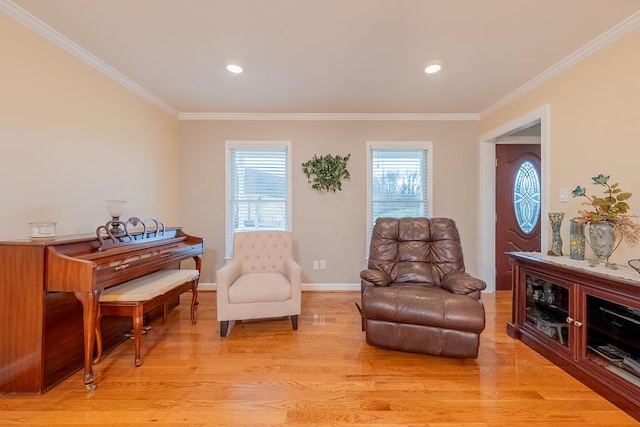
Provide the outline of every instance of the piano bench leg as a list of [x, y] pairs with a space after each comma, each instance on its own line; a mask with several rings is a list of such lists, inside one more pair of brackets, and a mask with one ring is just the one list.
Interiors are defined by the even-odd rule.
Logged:
[[190, 310], [191, 320], [192, 324], [196, 324], [197, 320], [195, 315], [195, 311], [198, 305], [197, 296], [198, 296], [197, 289], [198, 283], [198, 279], [195, 279], [197, 280], [191, 282], [191, 288], [192, 298]]
[[139, 303], [135, 305], [132, 317], [133, 322], [134, 336], [135, 358], [134, 362], [136, 367], [142, 366], [141, 350], [142, 332], [143, 328], [144, 310], [143, 303]]
[[168, 310], [168, 302], [164, 302], [163, 305], [163, 311], [162, 322], [163, 324], [166, 323], [167, 316]]

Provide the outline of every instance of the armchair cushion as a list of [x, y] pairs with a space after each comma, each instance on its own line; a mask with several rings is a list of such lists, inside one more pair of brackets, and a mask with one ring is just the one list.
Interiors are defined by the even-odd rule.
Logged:
[[419, 325], [452, 330], [456, 330], [475, 333], [480, 333], [485, 327], [484, 309], [480, 300], [451, 293], [443, 289], [435, 287], [426, 288], [422, 286], [405, 286], [381, 288], [372, 287], [365, 290], [363, 301], [363, 308], [367, 314], [367, 320], [390, 321], [403, 324]]
[[476, 291], [480, 291], [486, 289], [486, 284], [483, 280], [476, 278], [465, 272], [454, 272], [444, 276], [440, 284], [442, 288], [456, 294], [461, 294], [466, 295]]
[[285, 276], [280, 273], [248, 273], [241, 276], [229, 287], [228, 294], [229, 303], [234, 304], [266, 302], [280, 302], [289, 300], [292, 296], [292, 286]]

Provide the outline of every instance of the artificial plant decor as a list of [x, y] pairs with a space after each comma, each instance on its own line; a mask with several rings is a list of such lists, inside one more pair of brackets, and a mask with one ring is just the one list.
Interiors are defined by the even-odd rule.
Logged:
[[629, 206], [627, 202], [633, 194], [629, 192], [623, 192], [619, 187], [618, 183], [609, 184], [609, 180], [610, 176], [601, 174], [591, 178], [592, 183], [604, 187], [604, 197], [592, 196], [587, 196], [585, 187], [577, 186], [572, 192], [572, 197], [584, 197], [588, 200], [582, 204], [589, 208], [579, 211], [579, 216], [573, 219], [584, 224], [590, 224], [594, 222], [602, 221], [611, 223], [614, 231], [618, 237], [625, 240], [631, 246], [635, 245], [640, 239], [640, 225], [631, 220], [637, 216], [628, 214]]
[[350, 157], [350, 153], [344, 157], [339, 155], [333, 156], [329, 154], [318, 157], [315, 153], [312, 159], [302, 164], [302, 170], [308, 179], [308, 183], [312, 184], [312, 188], [322, 191], [332, 191], [341, 190], [341, 183], [342, 179], [350, 179], [350, 174], [347, 168], [347, 163]]
[[589, 245], [593, 251], [595, 259], [589, 261], [589, 266], [594, 266], [601, 262], [611, 269], [617, 269], [617, 265], [610, 262], [609, 258], [621, 242], [625, 239], [629, 246], [635, 245], [640, 238], [640, 226], [631, 219], [637, 216], [628, 214], [629, 206], [627, 200], [633, 195], [629, 192], [623, 192], [619, 187], [618, 183], [609, 184], [609, 175], [600, 174], [592, 178], [592, 183], [604, 187], [604, 197], [587, 196], [585, 187], [577, 186], [571, 194], [575, 197], [583, 197], [588, 200], [583, 204], [589, 208], [579, 211], [579, 216], [573, 219], [579, 223], [588, 224]]

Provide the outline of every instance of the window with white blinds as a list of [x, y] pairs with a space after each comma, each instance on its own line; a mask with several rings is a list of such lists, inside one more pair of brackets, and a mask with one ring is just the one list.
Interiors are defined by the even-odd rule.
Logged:
[[368, 142], [367, 147], [368, 153], [368, 237], [378, 217], [393, 217], [397, 218], [410, 217], [430, 216], [432, 208], [431, 203], [431, 146], [431, 142]]
[[291, 207], [290, 156], [290, 142], [264, 142], [226, 141], [227, 163], [226, 250], [226, 259], [232, 258], [233, 248], [233, 234], [238, 231], [269, 230], [290, 230]]

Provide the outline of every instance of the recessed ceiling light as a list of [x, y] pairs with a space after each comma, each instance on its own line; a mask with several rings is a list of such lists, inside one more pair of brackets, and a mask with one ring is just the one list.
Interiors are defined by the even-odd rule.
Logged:
[[227, 62], [226, 68], [228, 71], [235, 74], [239, 74], [243, 72], [243, 68], [237, 63], [233, 62], [229, 62], [228, 64]]
[[442, 61], [430, 61], [427, 65], [424, 71], [428, 74], [432, 74], [436, 73], [440, 71], [442, 67]]

